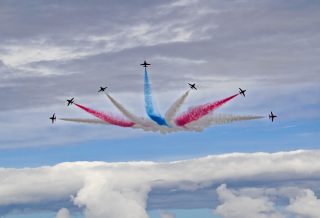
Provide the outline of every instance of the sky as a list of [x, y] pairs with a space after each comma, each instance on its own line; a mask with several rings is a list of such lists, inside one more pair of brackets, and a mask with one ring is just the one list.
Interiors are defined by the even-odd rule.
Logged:
[[[320, 167], [319, 160], [320, 118], [320, 60], [320, 2], [315, 0], [237, 0], [107, 1], [44, 1], [10, 1], [2, 0], [0, 6], [0, 217], [11, 218], [48, 217], [123, 218], [176, 218], [291, 217], [319, 218], [320, 213], [313, 209], [320, 205]], [[245, 98], [238, 96], [218, 109], [215, 113], [236, 115], [265, 116], [261, 119], [211, 126], [200, 132], [180, 132], [164, 134], [114, 126], [71, 123], [58, 120], [53, 126], [48, 118], [54, 113], [60, 118], [93, 118], [75, 106], [66, 107], [66, 98], [75, 97], [76, 102], [103, 111], [122, 115], [103, 94], [97, 92], [100, 86], [108, 86], [108, 93], [136, 115], [147, 118], [144, 108], [144, 70], [140, 65], [145, 59], [152, 64], [147, 71], [152, 82], [153, 96], [160, 113], [164, 114], [173, 102], [189, 89], [187, 83], [196, 83], [198, 90], [190, 90], [189, 95], [179, 112], [183, 112], [192, 106], [219, 100], [237, 93], [239, 87], [247, 90]], [[279, 117], [272, 123], [267, 117], [271, 110]]]

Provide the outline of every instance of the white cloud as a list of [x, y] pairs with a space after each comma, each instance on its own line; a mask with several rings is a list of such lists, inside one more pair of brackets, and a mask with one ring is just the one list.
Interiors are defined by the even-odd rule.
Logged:
[[168, 7], [182, 7], [194, 4], [198, 2], [198, 0], [177, 0], [168, 5]]
[[[142, 182], [135, 183], [133, 176], [129, 174], [127, 179], [128, 183], [124, 181], [119, 181], [110, 177], [110, 175], [93, 175], [85, 179], [84, 187], [79, 191], [74, 199], [74, 203], [80, 206], [85, 206], [86, 210], [85, 213], [87, 218], [97, 218], [108, 217], [113, 218], [117, 217], [128, 218], [147, 218], [146, 206], [147, 194], [149, 193], [150, 189], [149, 185]], [[120, 184], [116, 183], [120, 182]]]
[[276, 210], [272, 201], [266, 197], [253, 197], [242, 195], [237, 195], [227, 188], [225, 183], [217, 188], [217, 192], [220, 200], [223, 203], [217, 207], [214, 212], [222, 216], [222, 217], [231, 218], [247, 217], [248, 218], [279, 218], [284, 217], [278, 212]]
[[[108, 217], [113, 218], [123, 217], [140, 218], [148, 218], [146, 210], [152, 198], [157, 199], [160, 208], [153, 204], [154, 209], [175, 208], [183, 207], [189, 202], [186, 196], [203, 198], [203, 190], [210, 190], [223, 182], [232, 188], [228, 189], [224, 186], [220, 186], [217, 190], [222, 204], [215, 211], [225, 216], [235, 217], [239, 212], [234, 210], [238, 209], [248, 216], [253, 213], [256, 217], [266, 217], [262, 215], [271, 215], [271, 217], [279, 217], [275, 198], [290, 198], [289, 211], [294, 213], [301, 214], [306, 213], [296, 206], [303, 200], [307, 200], [307, 207], [317, 206], [316, 197], [306, 191], [302, 196], [300, 190], [304, 187], [313, 190], [320, 185], [320, 166], [318, 161], [320, 157], [320, 151], [296, 151], [292, 152], [240, 154], [235, 153], [167, 163], [141, 162], [108, 163], [102, 162], [85, 162], [63, 163], [50, 167], [15, 169], [0, 169], [0, 207], [8, 207], [16, 205], [28, 208], [29, 204], [36, 205], [45, 201], [53, 207], [53, 202], [62, 202], [71, 201], [77, 206], [84, 208], [86, 216], [92, 218]], [[170, 193], [171, 201], [168, 197], [162, 198], [156, 194], [159, 189], [163, 193]], [[182, 198], [174, 199], [174, 193], [184, 193]], [[212, 201], [211, 196], [207, 196], [202, 202]], [[204, 207], [203, 202], [196, 207]], [[245, 206], [248, 210], [240, 209]]]
[[68, 209], [64, 208], [63, 208], [59, 210], [55, 218], [70, 218], [70, 213]]
[[[263, 218], [276, 217], [293, 217], [291, 216], [302, 218], [315, 218], [320, 217], [319, 209], [320, 207], [320, 199], [318, 198], [313, 190], [304, 188], [307, 185], [302, 185], [302, 187], [298, 187], [297, 184], [291, 183], [290, 186], [283, 186], [272, 188], [267, 184], [265, 184], [269, 187], [255, 188], [228, 189], [225, 184], [222, 185], [217, 188], [217, 192], [219, 199], [222, 204], [218, 206], [213, 212], [227, 218], [240, 217], [252, 217], [254, 218], [259, 217]], [[281, 203], [281, 199], [285, 199], [285, 201]], [[289, 200], [289, 204], [285, 203]]]
[[175, 218], [176, 217], [174, 213], [166, 211], [162, 211], [160, 214], [160, 218]]
[[290, 212], [297, 215], [297, 217], [308, 218], [319, 218], [320, 216], [320, 200], [311, 189], [304, 189], [304, 190], [300, 190], [300, 192], [297, 196], [293, 197], [290, 198], [290, 205], [288, 205], [286, 209]]
[[190, 65], [198, 65], [206, 63], [206, 61], [204, 60], [196, 60], [184, 58], [174, 57], [159, 56], [155, 56], [154, 58], [153, 56], [153, 60], [161, 62], [164, 62], [166, 64], [173, 64]]
[[45, 44], [40, 40], [38, 41], [21, 44], [18, 42], [3, 46], [2, 49], [6, 51], [6, 52], [0, 55], [0, 57], [4, 62], [6, 64], [13, 67], [23, 65], [34, 62], [41, 61], [63, 60], [65, 61], [70, 59], [82, 57], [89, 54], [85, 52], [76, 51], [69, 47], [65, 47], [58, 45], [53, 45]]

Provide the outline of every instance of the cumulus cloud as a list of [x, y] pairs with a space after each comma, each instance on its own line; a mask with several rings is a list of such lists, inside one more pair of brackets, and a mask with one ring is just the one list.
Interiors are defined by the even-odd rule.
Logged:
[[220, 200], [223, 203], [215, 209], [215, 213], [227, 218], [237, 218], [241, 217], [254, 218], [279, 218], [284, 217], [280, 213], [275, 210], [274, 204], [271, 200], [265, 197], [253, 197], [241, 195], [237, 195], [227, 188], [225, 183], [217, 188], [217, 192]]
[[[0, 169], [0, 209], [16, 207], [36, 209], [38, 204], [43, 208], [60, 210], [62, 203], [67, 204], [71, 202], [75, 208], [82, 208], [87, 218], [101, 218], [105, 217], [116, 218], [120, 217], [143, 218], [148, 217], [146, 209], [155, 209], [186, 208], [199, 208], [208, 207], [207, 202], [222, 202], [211, 206], [218, 213], [226, 217], [235, 217], [241, 213], [249, 217], [252, 213], [255, 217], [282, 217], [278, 211], [278, 201], [283, 198], [290, 199], [290, 204], [285, 204], [288, 212], [296, 214], [307, 214], [306, 210], [298, 206], [300, 202], [306, 201], [306, 208], [311, 208], [319, 204], [318, 200], [310, 190], [314, 191], [319, 186], [320, 166], [318, 161], [320, 157], [320, 151], [294, 151], [296, 152], [262, 153], [256, 153], [250, 154], [236, 153], [204, 157], [202, 158], [164, 163], [148, 162], [126, 162], [122, 163], [88, 162], [63, 163], [50, 167], [15, 169], [4, 168]], [[209, 195], [211, 189], [217, 189], [217, 194]], [[308, 213], [316, 217], [316, 212], [310, 209]], [[229, 188], [220, 184], [227, 184]], [[42, 203], [47, 202], [47, 207]], [[248, 210], [243, 210], [244, 206]], [[301, 191], [305, 189], [310, 191]]]
[[309, 189], [304, 189], [299, 191], [301, 192], [296, 196], [290, 198], [290, 204], [286, 209], [299, 217], [312, 218], [316, 218], [320, 217], [320, 212], [319, 207], [320, 209], [320, 199], [315, 195], [314, 191], [313, 191]]
[[63, 208], [59, 210], [55, 218], [70, 218], [70, 213], [68, 209], [64, 208]]
[[[84, 187], [79, 191], [74, 199], [74, 203], [80, 206], [85, 206], [86, 210], [85, 211], [86, 217], [91, 218], [113, 217], [134, 218], [147, 218], [148, 216], [146, 210], [147, 195], [151, 188], [142, 179], [141, 183], [135, 179], [133, 174], [127, 176], [123, 175], [125, 180], [132, 182], [127, 183], [124, 181], [118, 181], [118, 179], [113, 179], [107, 175], [93, 175], [85, 179]], [[120, 184], [116, 183], [120, 182]]]
[[160, 218], [175, 218], [176, 217], [174, 213], [166, 211], [162, 211], [160, 214]]
[[306, 184], [300, 184], [301, 188], [295, 184], [291, 184], [288, 186], [282, 186], [270, 188], [270, 185], [266, 184], [265, 187], [245, 188], [241, 188], [231, 189], [227, 188], [226, 184], [223, 184], [217, 188], [218, 197], [221, 204], [215, 208], [214, 213], [226, 218], [241, 217], [264, 218], [277, 217], [288, 217], [315, 218], [320, 216], [318, 208], [319, 208], [320, 200], [316, 195], [314, 191], [310, 189], [306, 189]]

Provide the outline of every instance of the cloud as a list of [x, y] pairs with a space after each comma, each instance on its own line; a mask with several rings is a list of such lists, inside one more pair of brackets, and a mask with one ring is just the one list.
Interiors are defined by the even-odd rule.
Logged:
[[[130, 13], [135, 19], [127, 20], [127, 22], [105, 22], [116, 16], [121, 18], [121, 10], [114, 4], [110, 5], [105, 3], [105, 7], [112, 8], [111, 13], [96, 13], [97, 5], [89, 5], [84, 2], [76, 6], [78, 10], [73, 10], [73, 6], [67, 3], [57, 5], [52, 3], [49, 7], [59, 9], [59, 11], [52, 10], [52, 13], [60, 13], [60, 19], [69, 16], [70, 9], [74, 11], [74, 16], [78, 16], [80, 20], [74, 21], [74, 25], [83, 27], [81, 33], [76, 29], [72, 27], [72, 23], [68, 24], [68, 32], [61, 28], [63, 26], [58, 24], [58, 20], [54, 17], [46, 16], [46, 12], [41, 10], [43, 6], [40, 4], [27, 12], [31, 14], [33, 10], [40, 10], [37, 14], [37, 18], [44, 18], [42, 27], [41, 22], [33, 25], [36, 30], [28, 35], [23, 31], [14, 34], [10, 32], [12, 38], [2, 38], [7, 43], [0, 47], [4, 52], [1, 53], [0, 58], [7, 64], [18, 69], [23, 69], [35, 74], [45, 76], [55, 74], [51, 65], [45, 64], [52, 62], [65, 62], [70, 60], [85, 59], [95, 55], [119, 52], [120, 51], [137, 47], [150, 46], [171, 43], [198, 41], [207, 37], [202, 30], [191, 22], [186, 21], [195, 21], [199, 18], [191, 17], [186, 17], [183, 19], [179, 16], [171, 16], [171, 19], [164, 19], [167, 14], [163, 15], [160, 11], [164, 10], [168, 13], [172, 13], [176, 9], [172, 8], [162, 9], [157, 2], [143, 6], [148, 9], [140, 10], [141, 14], [137, 16]], [[95, 18], [95, 28], [85, 25], [89, 21], [87, 16], [83, 16], [82, 9], [88, 10], [92, 17], [90, 19]], [[59, 37], [52, 34], [51, 30], [47, 29], [45, 22], [51, 22], [57, 29], [59, 33]], [[4, 10], [25, 10], [22, 5], [21, 8], [9, 4]], [[130, 8], [129, 11], [133, 11], [137, 4], [130, 4], [124, 5], [120, 3], [118, 5]], [[150, 13], [149, 10], [156, 10], [160, 13]], [[17, 27], [22, 24], [16, 23], [11, 24]], [[110, 9], [104, 9], [105, 12]]]
[[162, 211], [160, 214], [160, 218], [175, 218], [176, 217], [174, 213], [166, 211]]
[[299, 195], [290, 198], [290, 203], [287, 207], [286, 209], [294, 214], [295, 214], [300, 217], [313, 218], [315, 218], [320, 217], [320, 210], [319, 212], [320, 204], [320, 199], [315, 195], [314, 191], [313, 191], [309, 189], [303, 189], [297, 194]]
[[[28, 208], [54, 210], [59, 210], [62, 206], [74, 210], [79, 207], [83, 209], [86, 216], [92, 218], [111, 217], [126, 217], [137, 218], [148, 217], [146, 209], [159, 209], [163, 210], [185, 208], [202, 208], [207, 207], [216, 208], [216, 212], [224, 216], [235, 217], [241, 213], [248, 215], [253, 214], [257, 217], [264, 217], [268, 214], [272, 217], [281, 217], [278, 208], [287, 208], [286, 212], [296, 214], [308, 214], [298, 205], [302, 201], [306, 201], [306, 208], [319, 204], [314, 192], [320, 184], [320, 167], [318, 163], [320, 151], [294, 151], [295, 152], [263, 153], [246, 154], [242, 153], [234, 153], [166, 163], [146, 162], [129, 162], [117, 163], [95, 162], [83, 162], [63, 163], [49, 167], [15, 169], [5, 168], [0, 169], [0, 211], [7, 211], [11, 208], [19, 208], [23, 211]], [[249, 203], [246, 211], [240, 208]], [[310, 210], [306, 211], [312, 215], [314, 210]], [[228, 188], [220, 184], [227, 184]], [[75, 205], [70, 207], [70, 202]], [[216, 188], [217, 192], [211, 192]]]
[[[118, 181], [124, 185], [120, 185], [116, 184], [117, 180], [112, 179], [108, 176], [98, 175], [93, 175], [86, 179], [84, 186], [77, 194], [77, 195], [74, 199], [74, 203], [79, 206], [85, 206], [86, 210], [85, 211], [86, 217], [91, 218], [114, 217], [133, 218], [147, 218], [148, 216], [146, 210], [145, 211], [146, 205], [147, 195], [150, 190], [150, 186], [143, 181], [139, 182], [132, 181], [128, 184], [123, 184], [124, 181]], [[133, 175], [128, 175], [128, 180], [134, 180]]]
[[55, 218], [70, 218], [70, 213], [68, 209], [64, 208], [63, 208], [59, 210]]
[[[93, 102], [96, 88], [107, 81], [113, 93], [137, 96], [141, 94], [142, 71], [139, 67], [140, 60], [147, 59], [152, 63], [153, 81], [158, 94], [163, 97], [169, 89], [170, 96], [177, 95], [184, 89], [186, 83], [192, 81], [199, 85], [201, 92], [197, 93], [199, 101], [206, 95], [217, 97], [238, 87], [248, 87], [249, 92], [247, 103], [238, 108], [249, 112], [264, 113], [272, 107], [286, 118], [297, 119], [318, 117], [317, 109], [319, 90], [318, 84], [320, 67], [318, 59], [318, 37], [320, 33], [318, 28], [319, 12], [319, 4], [305, 1], [295, 1], [288, 3], [284, 1], [214, 1], [181, 0], [177, 1], [153, 1], [146, 4], [142, 2], [94, 1], [90, 4], [85, 1], [70, 1], [58, 4], [54, 2], [44, 5], [39, 0], [31, 7], [26, 3], [12, 1], [3, 3], [0, 24], [3, 33], [0, 37], [0, 102], [6, 102], [0, 105], [0, 115], [11, 117], [23, 115], [22, 105], [32, 110], [32, 121], [40, 120], [36, 110], [44, 106], [54, 106], [62, 111], [64, 107], [61, 99], [71, 96], [81, 99], [90, 94]], [[26, 120], [17, 126], [24, 135], [37, 134], [37, 128], [26, 125]], [[47, 133], [37, 144], [46, 144], [55, 137]], [[11, 132], [7, 146], [21, 144]], [[137, 98], [130, 107], [135, 107], [142, 101]], [[171, 102], [162, 102], [164, 108]], [[7, 122], [14, 123], [16, 119], [12, 118]], [[94, 138], [91, 133], [85, 140]], [[276, 87], [272, 93], [269, 87]]]
[[237, 195], [228, 189], [225, 184], [223, 184], [217, 188], [217, 193], [222, 204], [215, 209], [215, 213], [227, 218], [236, 218], [240, 217], [257, 218], [279, 218], [284, 217], [280, 213], [276, 211], [274, 204], [271, 200], [265, 197], [253, 197]]
[[314, 218], [319, 217], [319, 211], [318, 209], [320, 201], [313, 190], [305, 188], [306, 184], [302, 185], [292, 184], [289, 186], [270, 187], [270, 185], [265, 185], [265, 187], [244, 188], [230, 189], [227, 188], [226, 184], [222, 184], [217, 189], [218, 199], [222, 203], [215, 208], [214, 213], [226, 218], [241, 217], [255, 217], [259, 218], [280, 217], [293, 217]]

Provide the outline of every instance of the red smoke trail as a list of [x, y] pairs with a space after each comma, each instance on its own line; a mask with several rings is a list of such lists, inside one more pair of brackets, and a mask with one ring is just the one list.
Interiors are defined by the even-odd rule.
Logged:
[[235, 95], [229, 97], [215, 102], [213, 103], [209, 103], [202, 105], [201, 105], [194, 107], [183, 113], [175, 119], [175, 123], [179, 126], [183, 126], [193, 121], [197, 120], [202, 117], [206, 115], [215, 109], [221, 106], [225, 103], [229, 101], [238, 95], [239, 94], [235, 94]]
[[85, 111], [102, 120], [108, 123], [119, 126], [124, 127], [131, 127], [136, 123], [134, 123], [130, 121], [125, 120], [113, 117], [113, 116], [100, 112], [94, 110], [83, 106], [78, 104], [74, 104]]

